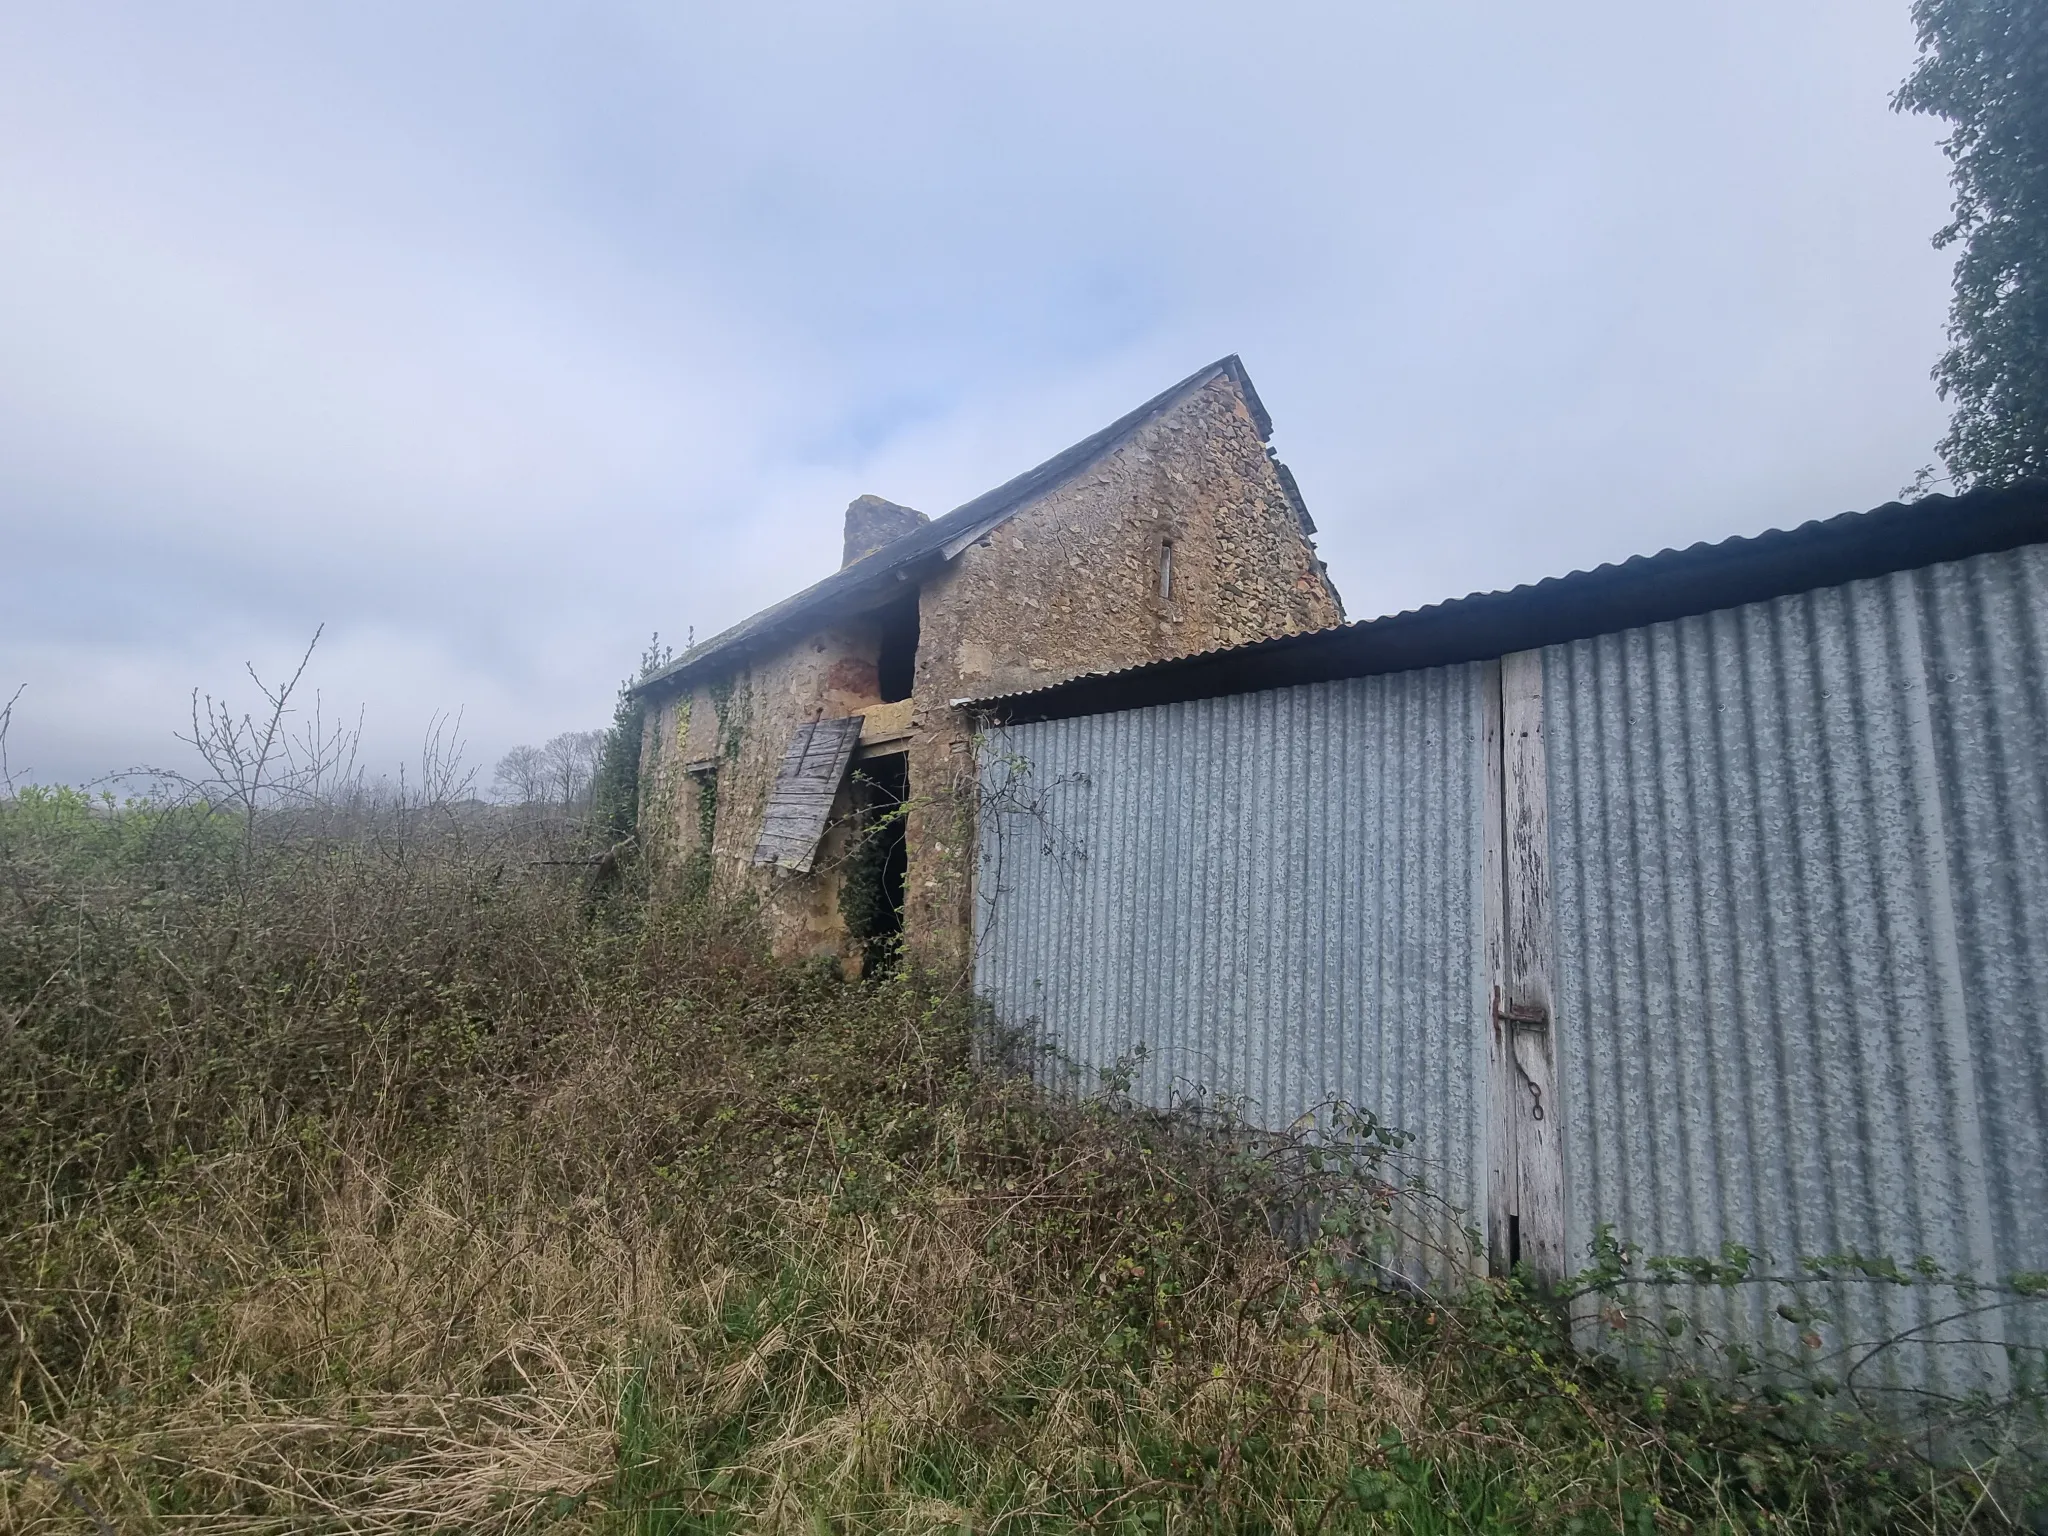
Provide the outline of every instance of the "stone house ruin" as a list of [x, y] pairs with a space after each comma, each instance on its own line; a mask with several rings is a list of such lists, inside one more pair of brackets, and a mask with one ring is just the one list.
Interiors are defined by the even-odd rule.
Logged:
[[1342, 606], [1311, 541], [1314, 527], [1291, 474], [1266, 447], [1272, 424], [1235, 355], [1203, 369], [1054, 458], [937, 519], [870, 495], [847, 508], [839, 571], [688, 651], [635, 689], [646, 713], [640, 827], [650, 853], [673, 878], [706, 881], [723, 895], [757, 897], [778, 951], [795, 956], [836, 956], [855, 969], [895, 934], [926, 964], [960, 965], [971, 946], [975, 823], [974, 724], [955, 701], [1049, 685], [1074, 676], [1341, 624]]

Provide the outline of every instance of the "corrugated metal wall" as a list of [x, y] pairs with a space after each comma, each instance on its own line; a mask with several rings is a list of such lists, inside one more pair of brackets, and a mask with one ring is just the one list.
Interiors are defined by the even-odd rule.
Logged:
[[1242, 1098], [1252, 1120], [1279, 1128], [1327, 1098], [1343, 1098], [1420, 1137], [1410, 1153], [1435, 1192], [1469, 1214], [1483, 1211], [1485, 989], [1482, 976], [1480, 668], [1473, 666], [1322, 684], [1017, 727], [996, 733], [984, 758], [984, 817], [977, 908], [977, 987], [1009, 1025], [1028, 1028], [1088, 1075], [1146, 1048], [1131, 1088], [1138, 1101], [1160, 1106], [1196, 1090]]
[[[1712, 1255], [1727, 1241], [1769, 1254], [1771, 1272], [1847, 1251], [1993, 1278], [2048, 1268], [2048, 547], [2030, 547], [1551, 648], [1543, 664], [1568, 1254], [1581, 1262], [1602, 1222], [1644, 1254]], [[1000, 1012], [1091, 1071], [1147, 1046], [1133, 1092], [1156, 1105], [1196, 1086], [1243, 1097], [1269, 1126], [1337, 1094], [1418, 1135], [1432, 1186], [1478, 1218], [1484, 1202], [1481, 675], [1474, 666], [1315, 685], [1016, 727], [999, 734], [986, 764], [977, 985]], [[1843, 1284], [1822, 1295], [1821, 1355], [1911, 1330], [1944, 1349], [1889, 1349], [1858, 1368], [1857, 1387], [2003, 1391], [2013, 1346], [2048, 1347], [2043, 1309], [1984, 1313], [1953, 1289]], [[1715, 1333], [1811, 1355], [1775, 1307], [1788, 1293], [1750, 1286], [1677, 1298]]]
[[[1545, 713], [1558, 953], [1558, 1019], [1569, 1246], [1581, 1254], [1601, 1221], [1650, 1253], [1711, 1254], [1726, 1240], [1769, 1251], [1781, 1271], [1801, 1257], [1853, 1250], [1993, 1277], [2048, 1267], [2048, 548], [2032, 547], [1557, 647], [1545, 653]], [[2007, 1341], [2043, 1344], [2037, 1316], [1991, 1314], [1940, 1322], [1970, 1304], [1949, 1291], [1840, 1287], [1823, 1349], [1919, 1327], [1927, 1339], [1987, 1341], [1982, 1348], [1888, 1351], [1864, 1368], [1858, 1384], [2001, 1389]], [[1718, 1328], [1800, 1347], [1763, 1292], [1749, 1288], [1684, 1299]]]

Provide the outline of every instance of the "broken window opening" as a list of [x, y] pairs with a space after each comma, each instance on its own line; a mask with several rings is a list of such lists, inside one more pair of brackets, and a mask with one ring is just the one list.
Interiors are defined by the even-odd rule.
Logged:
[[877, 669], [881, 703], [890, 703], [910, 698], [914, 687], [916, 658], [919, 639], [919, 613], [918, 594], [914, 591], [881, 612], [881, 632]]
[[1171, 540], [1162, 540], [1159, 564], [1158, 594], [1161, 601], [1170, 600], [1172, 593], [1173, 569], [1173, 544]]

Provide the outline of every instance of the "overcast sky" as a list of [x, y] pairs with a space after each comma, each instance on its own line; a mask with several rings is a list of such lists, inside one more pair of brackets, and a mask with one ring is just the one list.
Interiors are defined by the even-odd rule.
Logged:
[[1941, 344], [1949, 261], [1928, 244], [1949, 203], [1937, 125], [1887, 108], [1914, 55], [1906, 0], [1211, 3], [1198, 0], [666, 3], [17, 4], [0, 7], [0, 696], [26, 682], [9, 749], [16, 774], [70, 781], [169, 757], [193, 686], [236, 692], [243, 662], [278, 671], [327, 623], [312, 675], [330, 704], [365, 705], [373, 751], [394, 759], [440, 709], [464, 711], [472, 759], [603, 720], [650, 631], [703, 637], [833, 569], [844, 503], [869, 491], [939, 514], [1061, 449], [1217, 355], [1240, 352], [1271, 411], [1353, 618], [1887, 501], [1930, 458], [1945, 418], [1927, 375]]

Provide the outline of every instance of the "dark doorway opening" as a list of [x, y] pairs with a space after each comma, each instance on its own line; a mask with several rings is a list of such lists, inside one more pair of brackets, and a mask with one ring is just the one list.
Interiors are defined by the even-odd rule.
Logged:
[[919, 609], [917, 593], [913, 591], [881, 612], [881, 638], [877, 661], [881, 702], [896, 702], [911, 697], [914, 684], [915, 666], [919, 637]]
[[907, 815], [909, 795], [907, 754], [900, 752], [857, 761], [853, 777], [857, 797], [859, 828], [842, 887], [840, 904], [850, 937], [862, 947], [862, 975], [878, 975], [890, 967], [900, 946], [907, 882]]

